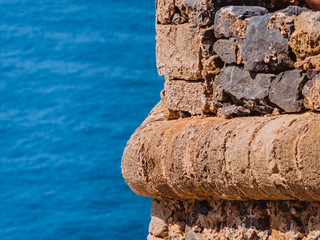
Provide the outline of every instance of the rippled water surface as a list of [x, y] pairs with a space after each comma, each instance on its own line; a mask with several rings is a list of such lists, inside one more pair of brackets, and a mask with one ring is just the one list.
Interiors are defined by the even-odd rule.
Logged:
[[121, 175], [120, 163], [122, 152], [129, 137], [140, 124], [159, 99], [159, 93], [163, 84], [163, 79], [157, 76], [155, 61], [154, 1], [123, 0], [119, 1], [103, 0], [1, 0], [0, 5], [0, 188], [0, 239], [8, 240], [107, 239], [146, 239], [151, 205], [151, 200], [134, 194], [126, 185]]

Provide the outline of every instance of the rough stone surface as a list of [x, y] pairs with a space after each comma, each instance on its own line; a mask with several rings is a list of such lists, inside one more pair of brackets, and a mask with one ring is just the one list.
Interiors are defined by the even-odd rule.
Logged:
[[220, 117], [229, 118], [239, 116], [243, 116], [250, 115], [251, 111], [250, 110], [245, 108], [241, 106], [229, 105], [230, 106], [225, 106], [220, 109], [218, 113], [219, 118]]
[[160, 215], [160, 217], [156, 216], [152, 217], [151, 222], [149, 226], [149, 232], [153, 235], [151, 236], [158, 237], [164, 237], [168, 235], [169, 233], [168, 225], [166, 223], [164, 219], [168, 218], [166, 216]]
[[157, 23], [166, 24], [170, 24], [173, 17], [176, 12], [175, 5], [175, 1], [173, 0], [170, 1], [166, 0], [156, 0], [156, 10], [157, 8], [156, 15], [156, 19]]
[[278, 106], [282, 109], [287, 112], [301, 112], [303, 109], [302, 93], [302, 89], [304, 85], [308, 79], [306, 74], [301, 71], [297, 70], [290, 70], [292, 71], [287, 71], [278, 75], [276, 78], [271, 84], [270, 92], [269, 97], [270, 101]]
[[213, 49], [213, 46], [217, 39], [214, 36], [214, 31], [211, 29], [206, 29], [202, 31], [201, 32], [201, 49], [202, 57], [201, 61], [202, 65], [202, 75], [204, 79], [209, 79], [211, 80], [216, 74], [220, 73], [222, 68], [223, 68], [224, 64]]
[[211, 85], [212, 85], [212, 80], [216, 75], [220, 73], [222, 69], [224, 64], [221, 60], [218, 55], [214, 54], [209, 56], [204, 56], [201, 61], [202, 65], [202, 73], [203, 79], [208, 80], [209, 80]]
[[165, 88], [161, 93], [161, 100], [129, 140], [122, 159], [122, 173], [129, 186], [138, 194], [154, 198], [148, 240], [174, 239], [187, 240], [232, 239], [299, 239], [303, 240], [320, 239], [320, 114], [316, 113], [320, 108], [320, 14], [301, 7], [304, 1], [288, 0], [228, 0], [224, 1], [210, 0], [156, 0], [157, 64], [159, 74], [166, 77]]
[[157, 25], [157, 35], [156, 39], [157, 43], [156, 47], [157, 53], [157, 65], [159, 74], [174, 79], [197, 80], [202, 78], [201, 72], [202, 68], [201, 64], [200, 37], [196, 34], [192, 34], [189, 30], [189, 24], [184, 24], [180, 25]]
[[213, 107], [213, 102], [212, 95], [207, 94], [205, 83], [203, 82], [188, 81], [180, 80], [166, 80], [165, 85], [165, 104], [168, 109], [174, 111], [184, 111], [189, 113], [192, 115], [201, 114], [210, 112], [214, 112]]
[[212, 16], [216, 10], [212, 1], [200, 0], [156, 0], [156, 6], [157, 10], [156, 15], [156, 20], [157, 24], [175, 24], [173, 20], [178, 14], [180, 18], [183, 18], [192, 25], [195, 29], [199, 25], [203, 26], [211, 24], [212, 20]]
[[226, 0], [222, 1], [212, 0], [156, 0], [156, 20], [157, 24], [175, 24], [173, 21], [175, 15], [177, 14], [193, 25], [196, 28], [204, 27], [210, 25], [212, 25], [215, 13], [221, 8], [227, 6], [257, 6], [264, 7], [271, 11], [275, 11], [286, 7], [289, 5], [296, 5], [305, 6], [304, 1], [290, 0], [262, 0], [258, 1], [244, 0]]
[[272, 79], [275, 77], [273, 74], [260, 74], [250, 73], [236, 66], [232, 66], [224, 69], [219, 75], [215, 81], [214, 86], [214, 95], [216, 102], [216, 106], [224, 102], [228, 102], [239, 105], [243, 105], [253, 111], [259, 112], [264, 114], [271, 113], [273, 109], [269, 106], [267, 100]]
[[148, 121], [139, 128], [131, 137], [124, 152], [122, 163], [122, 171], [128, 185], [138, 194], [154, 198], [199, 199], [219, 198], [233, 200], [288, 200], [295, 199], [307, 201], [320, 201], [320, 180], [319, 176], [320, 168], [318, 161], [320, 157], [320, 116], [316, 114], [301, 114], [299, 115], [283, 115], [271, 117], [245, 117], [226, 120], [212, 117], [202, 118], [190, 118], [166, 121]]
[[317, 75], [313, 77], [313, 79], [308, 81], [305, 85], [302, 91], [302, 93], [304, 97], [304, 105], [306, 109], [312, 109], [310, 110], [320, 111], [320, 74], [317, 74]]
[[233, 97], [238, 101], [240, 101], [244, 99], [253, 100], [263, 99], [268, 96], [270, 86], [272, 78], [275, 76], [271, 74], [252, 74], [236, 66], [231, 66], [233, 67], [228, 67], [223, 70], [221, 74], [217, 78], [215, 84], [221, 87], [225, 93]]
[[216, 14], [214, 23], [215, 35], [217, 38], [221, 38], [225, 37], [226, 38], [237, 37], [236, 33], [232, 30], [236, 21], [239, 20], [245, 21], [244, 20], [253, 16], [260, 16], [264, 15], [268, 13], [268, 10], [264, 8], [260, 7], [237, 6], [227, 6], [229, 7], [224, 7], [220, 9], [219, 10]]
[[295, 19], [294, 24], [295, 30], [290, 38], [289, 44], [295, 54], [297, 58], [297, 62], [295, 64], [296, 68], [304, 70], [308, 70], [312, 69], [320, 72], [320, 12], [304, 12]]
[[[161, 239], [211, 240], [216, 239], [263, 239], [267, 240], [294, 239], [309, 239], [315, 240], [320, 238], [320, 218], [319, 214], [320, 208], [320, 202], [279, 201], [227, 201], [221, 200], [199, 201], [175, 201], [153, 200], [151, 218], [161, 218], [166, 225], [168, 229], [173, 229], [170, 236], [167, 231], [164, 231]], [[147, 239], [154, 236], [151, 230]], [[176, 231], [177, 225], [179, 226], [179, 231]], [[155, 222], [150, 222], [151, 227]]]
[[204, 30], [198, 33], [194, 33], [190, 32], [188, 23], [184, 24], [178, 25], [157, 25], [157, 64], [159, 74], [171, 79], [197, 80], [210, 78], [220, 72], [223, 67], [223, 63], [216, 53], [213, 50], [213, 45], [215, 42], [214, 34], [212, 30]]
[[231, 63], [235, 63], [237, 62], [236, 49], [235, 43], [235, 39], [232, 38], [227, 40], [223, 39], [220, 39], [215, 42], [213, 46], [213, 49], [222, 60], [223, 62], [231, 64]]
[[[243, 41], [241, 55], [245, 65], [245, 69], [249, 71], [262, 72], [274, 72], [283, 71], [290, 68], [293, 68], [294, 60], [291, 55], [290, 49], [288, 43], [288, 39], [286, 36], [290, 35], [291, 28], [281, 28], [281, 25], [285, 24], [289, 17], [297, 15], [306, 10], [305, 8], [293, 7], [291, 6], [276, 13], [272, 13], [262, 16], [258, 16], [250, 18], [246, 35], [246, 37]], [[282, 31], [278, 31], [280, 27]]]
[[320, 71], [320, 55], [318, 55], [314, 56], [306, 57], [303, 61], [299, 61], [294, 64], [295, 68], [304, 70], [308, 70], [312, 69], [313, 70]]

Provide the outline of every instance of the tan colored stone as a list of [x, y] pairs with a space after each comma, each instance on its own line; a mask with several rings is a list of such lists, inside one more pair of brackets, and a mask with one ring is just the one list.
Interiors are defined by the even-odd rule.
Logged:
[[224, 63], [218, 55], [214, 52], [213, 47], [213, 46], [216, 41], [213, 30], [209, 28], [209, 29], [201, 31], [201, 55], [202, 73], [203, 79], [204, 79], [210, 84], [216, 75], [219, 74], [224, 66]]
[[[162, 200], [160, 201], [154, 201], [152, 209], [152, 216], [161, 216], [163, 212], [167, 212], [168, 207], [171, 209], [173, 217], [178, 216], [175, 221], [169, 218], [162, 218], [169, 228], [175, 229], [178, 231], [172, 231], [169, 239], [199, 239], [203, 240], [224, 239], [237, 239], [241, 240], [248, 239], [280, 240], [285, 239], [291, 239], [316, 240], [320, 238], [320, 219], [319, 215], [320, 207], [320, 202], [279, 201], [230, 201], [220, 200], [198, 201], [169, 201]], [[183, 228], [178, 227], [181, 222], [185, 222], [187, 227]], [[212, 215], [216, 215], [218, 220], [211, 221]], [[151, 221], [150, 225], [155, 224]]]
[[201, 61], [203, 67], [202, 72], [202, 74], [205, 79], [209, 76], [209, 77], [212, 76], [213, 78], [218, 74], [220, 73], [224, 65], [224, 64], [221, 60], [218, 55], [215, 54], [211, 56], [204, 56]]
[[194, 81], [174, 80], [169, 80], [167, 79], [165, 83], [165, 104], [168, 109], [172, 111], [184, 111], [189, 113], [192, 115], [199, 115], [210, 112], [214, 112], [213, 107], [213, 100], [212, 95], [207, 93], [205, 84], [203, 81], [199, 82]]
[[172, 224], [169, 229], [170, 229], [169, 234], [169, 239], [181, 240], [185, 240], [184, 236], [184, 232], [181, 230], [183, 229], [180, 223], [176, 223], [178, 224]]
[[311, 70], [311, 69], [316, 71], [320, 71], [320, 55], [318, 55], [314, 56], [306, 57], [305, 59], [294, 63], [294, 67], [298, 69], [305, 70]]
[[165, 76], [170, 79], [199, 80], [204, 79], [212, 81], [215, 75], [220, 73], [224, 64], [218, 56], [212, 49], [212, 47], [215, 41], [214, 35], [212, 29], [206, 30], [199, 32], [190, 32], [190, 24], [184, 24], [180, 25], [157, 25], [157, 65], [159, 74]]
[[164, 220], [158, 217], [154, 216], [153, 216], [150, 223], [149, 227], [149, 231], [150, 235], [157, 237], [162, 237], [160, 238], [167, 237], [169, 235], [168, 226]]
[[290, 38], [289, 44], [295, 54], [297, 58], [297, 61], [294, 66], [299, 69], [306, 70], [312, 69], [320, 72], [320, 12], [304, 12], [297, 17], [294, 22], [295, 30]]
[[190, 32], [188, 23], [181, 25], [157, 25], [157, 35], [156, 40], [157, 44], [156, 48], [157, 52], [157, 65], [159, 74], [167, 77], [171, 79], [197, 80], [202, 78], [201, 72], [202, 68], [201, 63], [200, 38], [198, 34], [194, 34]]
[[175, 13], [175, 0], [156, 0], [156, 22], [160, 24], [170, 24]]
[[175, 119], [179, 118], [179, 114], [171, 111], [170, 110], [166, 108], [164, 101], [165, 100], [161, 100], [152, 110], [149, 114], [149, 115], [144, 121], [141, 125], [145, 125], [151, 122], [161, 121], [166, 120]]
[[313, 79], [308, 81], [305, 85], [303, 91], [302, 89], [302, 93], [304, 96], [304, 106], [308, 109], [319, 111], [320, 111], [320, 74], [317, 74]]
[[163, 237], [159, 238], [154, 236], [150, 234], [149, 234], [147, 238], [147, 240], [160, 240], [169, 239], [167, 238], [161, 238]]
[[204, 199], [217, 198], [235, 200], [255, 199], [260, 200], [286, 200], [295, 199], [307, 201], [320, 201], [320, 166], [318, 162], [320, 158], [320, 116], [316, 114], [301, 114], [299, 115], [285, 115], [269, 117], [249, 117], [235, 118], [230, 120], [215, 118], [196, 118], [165, 121], [148, 122], [137, 129], [129, 141], [123, 155], [122, 164], [123, 175], [128, 185], [138, 194], [154, 198], [197, 199]]

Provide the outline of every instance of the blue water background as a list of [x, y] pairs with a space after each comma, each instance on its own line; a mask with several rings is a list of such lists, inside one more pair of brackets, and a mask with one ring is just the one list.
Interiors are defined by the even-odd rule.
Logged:
[[122, 177], [120, 168], [122, 152], [129, 137], [141, 123], [159, 99], [159, 93], [163, 86], [163, 79], [157, 75], [155, 60], [154, 0], [143, 1], [139, 0], [0, 0], [0, 7], [0, 240], [21, 240], [126, 239], [135, 240], [146, 239], [150, 218], [151, 200], [134, 194], [126, 185]]

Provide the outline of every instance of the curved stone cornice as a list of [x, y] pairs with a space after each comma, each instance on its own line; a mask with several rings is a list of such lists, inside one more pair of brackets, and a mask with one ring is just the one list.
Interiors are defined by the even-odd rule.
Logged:
[[310, 113], [295, 115], [285, 115], [262, 117], [245, 117], [230, 119], [222, 119], [214, 117], [198, 118], [185, 118], [177, 120], [167, 120], [161, 117], [162, 112], [156, 109], [136, 131], [129, 140], [122, 159], [122, 172], [127, 183], [133, 191], [140, 195], [160, 199], [196, 199], [261, 200], [283, 200], [320, 201], [320, 115]]

